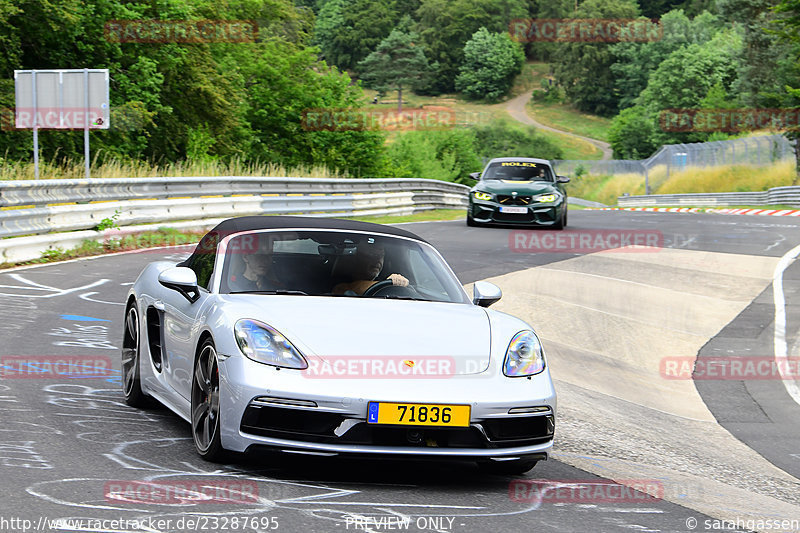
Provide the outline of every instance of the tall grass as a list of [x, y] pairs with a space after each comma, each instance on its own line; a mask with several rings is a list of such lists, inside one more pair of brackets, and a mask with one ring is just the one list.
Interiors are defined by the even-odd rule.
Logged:
[[[302, 167], [290, 168], [268, 163], [246, 163], [236, 159], [228, 161], [211, 160], [199, 161], [183, 161], [160, 164], [155, 164], [144, 161], [126, 161], [110, 159], [98, 164], [93, 164], [90, 170], [91, 178], [187, 177], [200, 176], [206, 177], [215, 176], [253, 176], [288, 177], [292, 176], [321, 178], [348, 177], [321, 167]], [[85, 173], [83, 160], [54, 161], [40, 161], [40, 179], [54, 179], [63, 178], [68, 179], [83, 178]], [[34, 166], [32, 162], [7, 161], [0, 158], [0, 180], [34, 180]]]
[[626, 193], [633, 195], [644, 194], [644, 178], [638, 174], [621, 174], [613, 176], [603, 175], [588, 175], [572, 178], [571, 182], [566, 186], [570, 196], [603, 203], [609, 205], [615, 205], [618, 197]]
[[670, 194], [692, 192], [730, 192], [763, 191], [773, 187], [791, 185], [796, 176], [794, 160], [790, 160], [767, 166], [741, 165], [706, 168], [690, 168], [683, 171], [671, 174], [667, 180], [659, 186], [656, 192], [660, 194]]
[[[745, 165], [733, 165], [708, 168], [688, 168], [679, 172], [672, 172], [667, 178], [665, 166], [656, 167], [649, 174], [651, 192], [655, 194], [673, 194], [686, 193], [763, 191], [773, 187], [791, 185], [796, 177], [794, 160], [765, 166]], [[620, 174], [615, 176], [603, 175], [586, 175], [574, 178], [567, 186], [569, 195], [610, 205], [616, 205], [618, 197], [624, 194], [636, 195], [645, 194], [645, 181], [643, 176], [638, 174]]]

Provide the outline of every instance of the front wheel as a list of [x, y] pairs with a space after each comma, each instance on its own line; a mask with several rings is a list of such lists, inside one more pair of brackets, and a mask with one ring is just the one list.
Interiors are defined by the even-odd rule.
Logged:
[[191, 401], [191, 416], [192, 436], [197, 453], [204, 459], [213, 462], [222, 461], [225, 457], [225, 451], [221, 444], [220, 425], [220, 397], [218, 359], [213, 341], [209, 338], [205, 340], [200, 349], [200, 353], [195, 362], [192, 382]]
[[566, 206], [565, 206], [562, 211], [561, 215], [557, 223], [553, 225], [553, 228], [557, 230], [561, 230], [565, 228], [567, 224], [567, 210]]
[[133, 407], [141, 407], [145, 405], [147, 398], [141, 388], [140, 373], [140, 324], [136, 305], [133, 301], [126, 310], [121, 355], [121, 370], [125, 403]]

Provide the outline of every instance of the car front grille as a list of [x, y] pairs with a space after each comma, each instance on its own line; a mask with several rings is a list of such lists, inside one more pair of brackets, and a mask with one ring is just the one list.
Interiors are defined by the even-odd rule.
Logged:
[[529, 205], [532, 200], [532, 196], [526, 195], [521, 196], [505, 195], [498, 195], [497, 200], [500, 204], [507, 205]]
[[380, 426], [348, 418], [339, 414], [313, 410], [251, 404], [246, 408], [240, 427], [241, 431], [254, 435], [316, 443], [405, 447], [413, 446], [447, 448], [496, 448], [511, 447], [544, 442], [553, 438], [553, 416], [511, 417], [484, 421], [466, 428], [448, 428]]

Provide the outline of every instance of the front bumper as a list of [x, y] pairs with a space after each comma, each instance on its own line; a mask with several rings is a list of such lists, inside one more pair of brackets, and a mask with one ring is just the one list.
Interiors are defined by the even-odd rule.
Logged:
[[[555, 423], [556, 396], [548, 370], [530, 379], [490, 375], [495, 369], [480, 374], [457, 376], [445, 379], [325, 379], [304, 377], [301, 371], [274, 368], [254, 362], [240, 356], [233, 356], [220, 363], [221, 436], [223, 448], [242, 452], [252, 447], [268, 447], [286, 451], [324, 455], [353, 454], [384, 456], [478, 459], [508, 459], [527, 456], [547, 457], [552, 449]], [[470, 404], [470, 426], [466, 428], [449, 428], [366, 424], [367, 404], [373, 401], [443, 404]], [[547, 408], [542, 412], [510, 414], [509, 410], [530, 407]]]
[[551, 203], [533, 204], [525, 206], [509, 206], [516, 208], [525, 208], [525, 213], [503, 213], [500, 208], [508, 207], [494, 201], [484, 201], [471, 198], [468, 207], [468, 215], [476, 222], [484, 224], [498, 223], [503, 224], [536, 225], [547, 226], [555, 225], [560, 219], [564, 203]]

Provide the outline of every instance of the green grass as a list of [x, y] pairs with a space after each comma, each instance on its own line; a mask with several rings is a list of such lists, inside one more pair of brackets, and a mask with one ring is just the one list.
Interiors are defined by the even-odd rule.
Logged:
[[566, 104], [538, 102], [532, 100], [527, 103], [527, 112], [541, 123], [561, 130], [608, 142], [608, 130], [611, 123], [610, 119], [581, 112]]
[[[91, 178], [112, 178], [222, 176], [254, 176], [287, 177], [296, 176], [325, 178], [346, 176], [338, 175], [320, 167], [308, 167], [288, 168], [278, 165], [259, 163], [244, 163], [237, 159], [226, 162], [213, 160], [205, 161], [183, 161], [158, 165], [145, 161], [123, 161], [115, 159], [110, 159], [102, 163], [95, 162], [91, 169]], [[69, 160], [64, 162], [40, 161], [40, 179], [84, 179], [84, 160], [75, 161]], [[35, 178], [33, 162], [7, 161], [0, 158], [0, 180], [31, 180]]]
[[348, 217], [354, 220], [384, 224], [395, 224], [411, 222], [430, 221], [446, 221], [464, 218], [466, 213], [465, 209], [452, 210], [442, 209], [437, 210], [427, 211], [406, 215], [369, 216], [359, 217]]
[[[679, 194], [683, 193], [763, 191], [773, 187], [792, 185], [796, 177], [794, 160], [761, 167], [747, 165], [725, 166], [709, 168], [690, 168], [680, 172], [672, 172], [668, 179], [664, 168], [657, 168], [650, 172], [650, 182], [653, 194]], [[586, 175], [573, 178], [566, 188], [571, 196], [599, 202], [612, 206], [617, 204], [617, 198], [625, 193], [632, 195], [645, 195], [644, 177], [638, 174], [610, 175]]]
[[540, 90], [542, 87], [542, 80], [549, 77], [550, 68], [549, 64], [540, 62], [526, 62], [523, 66], [522, 72], [515, 78], [514, 83], [510, 91], [509, 99], [532, 90]]
[[600, 149], [588, 142], [568, 135], [537, 129], [536, 132], [562, 148], [564, 154], [562, 159], [569, 160], [598, 160], [602, 158], [602, 152]]

